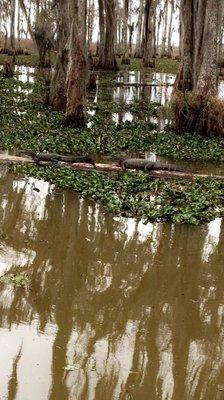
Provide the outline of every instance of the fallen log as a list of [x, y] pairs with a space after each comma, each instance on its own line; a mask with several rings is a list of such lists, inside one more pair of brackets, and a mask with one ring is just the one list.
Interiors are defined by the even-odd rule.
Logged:
[[200, 174], [196, 174], [188, 172], [169, 171], [155, 170], [151, 172], [151, 174], [154, 178], [167, 179], [176, 179], [180, 178], [182, 179], [193, 180], [197, 178], [207, 178], [219, 180], [224, 180], [224, 175], [216, 175]]
[[[64, 168], [69, 168], [75, 170], [92, 171], [96, 171], [105, 173], [114, 172], [124, 172], [122, 168], [118, 164], [114, 164], [96, 163], [96, 170], [92, 164], [82, 163], [74, 163], [74, 164], [62, 162], [58, 162], [55, 168], [61, 167]], [[193, 180], [197, 178], [207, 178], [220, 180], [224, 180], [224, 175], [215, 175], [199, 174], [195, 174], [188, 172], [171, 171], [157, 170], [153, 170], [150, 175], [155, 178], [162, 179], [182, 179]], [[12, 155], [4, 154], [0, 154], [0, 164], [35, 164], [34, 158], [26, 157], [21, 157]], [[52, 162], [44, 161], [39, 164], [41, 166], [50, 166], [54, 165]], [[139, 171], [129, 169], [128, 171], [137, 173]]]
[[32, 158], [28, 157], [24, 157], [12, 155], [6, 154], [0, 154], [0, 163], [3, 164], [30, 164], [34, 163], [34, 160]]

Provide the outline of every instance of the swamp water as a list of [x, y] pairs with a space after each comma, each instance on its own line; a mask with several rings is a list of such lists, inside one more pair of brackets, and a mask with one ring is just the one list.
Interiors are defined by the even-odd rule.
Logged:
[[[219, 219], [201, 227], [155, 223], [146, 225], [133, 219], [125, 219], [106, 214], [101, 206], [79, 198], [73, 193], [60, 191], [46, 182], [16, 177], [2, 167], [0, 191], [1, 206], [0, 243], [0, 303], [0, 399], [33, 400], [110, 400], [199, 399], [214, 400], [223, 398], [224, 382], [224, 312], [223, 265], [224, 223]], [[16, 278], [23, 275], [26, 284], [20, 286]]]
[[[71, 191], [61, 191], [45, 182], [11, 175], [4, 166], [0, 170], [0, 222], [0, 400], [224, 400], [224, 282], [223, 269], [224, 223], [220, 218], [200, 227], [157, 223], [145, 225], [140, 221], [118, 217], [105, 213], [104, 208], [93, 202], [81, 199]], [[132, 102], [142, 96], [163, 104], [169, 100], [172, 90], [171, 86], [119, 86], [106, 91], [98, 89], [94, 103], [99, 96], [111, 96], [111, 101]], [[18, 67], [18, 80], [31, 83], [35, 81], [34, 69]], [[142, 82], [141, 74], [137, 71], [117, 75], [118, 81]], [[170, 75], [160, 74], [152, 77], [151, 82], [168, 82], [175, 79]], [[133, 118], [130, 114], [115, 114], [111, 117], [117, 121]], [[207, 173], [214, 173], [214, 167], [206, 166]], [[224, 91], [221, 84], [220, 95]]]

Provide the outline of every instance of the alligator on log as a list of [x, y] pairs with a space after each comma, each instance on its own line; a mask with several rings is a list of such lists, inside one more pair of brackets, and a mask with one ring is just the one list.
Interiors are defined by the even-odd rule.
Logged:
[[129, 158], [131, 159], [121, 159], [120, 158], [119, 163], [123, 170], [130, 169], [134, 170], [133, 169], [142, 171], [149, 172], [157, 170], [168, 171], [185, 172], [187, 171], [178, 166], [174, 164], [165, 163], [157, 162], [152, 162], [146, 159], [133, 159]]
[[40, 164], [40, 162], [51, 162], [56, 165], [60, 162], [64, 162], [70, 164], [81, 163], [85, 163], [93, 165], [95, 169], [96, 168], [94, 160], [91, 157], [87, 156], [78, 156], [62, 155], [55, 153], [48, 153], [42, 152], [44, 153], [38, 153], [34, 155], [33, 156], [34, 161], [36, 164]]

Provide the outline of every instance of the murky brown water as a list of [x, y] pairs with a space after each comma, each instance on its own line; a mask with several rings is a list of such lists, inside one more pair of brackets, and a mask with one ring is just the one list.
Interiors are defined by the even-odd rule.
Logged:
[[[79, 199], [74, 193], [58, 191], [47, 183], [33, 179], [27, 180], [14, 177], [1, 168], [0, 187], [0, 276], [26, 272], [29, 278], [27, 288], [18, 288], [9, 280], [0, 284], [0, 400], [128, 400], [219, 400], [224, 398], [224, 284], [223, 267], [224, 223], [218, 219], [203, 227], [196, 227], [165, 224], [143, 224], [132, 219], [117, 218], [106, 214], [99, 205]], [[72, 371], [65, 371], [66, 366]]]

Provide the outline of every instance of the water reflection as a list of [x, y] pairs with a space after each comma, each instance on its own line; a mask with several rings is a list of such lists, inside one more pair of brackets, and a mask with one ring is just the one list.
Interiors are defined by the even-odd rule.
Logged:
[[16, 65], [15, 68], [15, 73], [17, 73], [18, 80], [23, 82], [24, 83], [33, 83], [35, 82], [34, 77], [34, 75], [36, 71], [36, 69], [32, 67], [26, 66], [20, 66]]
[[[96, 104], [101, 101], [106, 101], [108, 104], [113, 101], [117, 103], [132, 104], [137, 101], [142, 100], [160, 104], [160, 105], [165, 106], [170, 101], [176, 76], [172, 74], [160, 73], [155, 72], [147, 73], [143, 71], [121, 71], [116, 74], [106, 74], [109, 80], [105, 80], [105, 73], [96, 73], [97, 92], [89, 94], [89, 99], [90, 105], [88, 110], [88, 114], [93, 116], [96, 112]], [[36, 69], [31, 67], [23, 66], [15, 66], [15, 70], [18, 81], [25, 83], [34, 84], [35, 80]], [[127, 121], [132, 122], [135, 117], [130, 111], [123, 111], [125, 112], [112, 113], [111, 117], [114, 122], [119, 123]], [[18, 85], [14, 90], [16, 94], [15, 101], [19, 103], [25, 99], [19, 95], [30, 95], [33, 91], [32, 86], [25, 88]], [[157, 123], [160, 130], [162, 130], [169, 121], [161, 116], [158, 120], [156, 118], [149, 116], [150, 122]], [[222, 80], [219, 85], [219, 96], [224, 99], [224, 84]], [[116, 84], [111, 87], [110, 83], [110, 78]], [[18, 110], [18, 112], [22, 115], [23, 113]], [[88, 125], [91, 126], [91, 121]]]
[[[1, 220], [0, 271], [6, 278], [12, 274], [24, 272], [30, 277], [27, 288], [16, 288], [9, 278], [0, 284], [0, 344], [1, 348], [0, 389], [0, 398], [17, 399], [47, 399], [51, 400], [84, 399], [110, 400], [115, 399], [219, 399], [223, 382], [224, 355], [223, 338], [224, 327], [223, 264], [224, 227], [222, 219], [218, 219], [203, 227], [194, 227], [164, 224], [144, 224], [133, 219], [120, 218], [107, 215], [99, 205], [82, 200], [70, 192], [61, 192], [43, 181], [17, 179], [4, 170], [1, 175]], [[64, 369], [69, 365], [70, 371]]]

